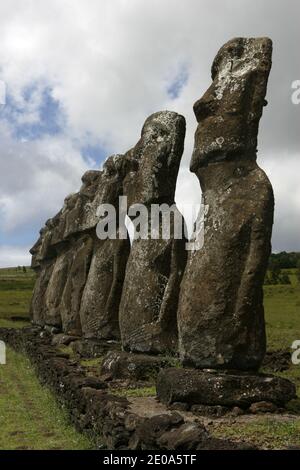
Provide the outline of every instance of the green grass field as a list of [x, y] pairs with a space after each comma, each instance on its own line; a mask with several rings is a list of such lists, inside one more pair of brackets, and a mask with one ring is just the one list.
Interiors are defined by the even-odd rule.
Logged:
[[[28, 360], [19, 354], [9, 350], [7, 366], [0, 366], [0, 449], [15, 449], [19, 448], [36, 449], [86, 449], [91, 447], [91, 443], [84, 437], [78, 434], [68, 423], [66, 415], [56, 403], [51, 393], [40, 385]], [[300, 340], [300, 286], [294, 269], [287, 271], [291, 281], [289, 285], [268, 285], [264, 286], [265, 296], [265, 310], [268, 346], [269, 350], [286, 350], [290, 348], [294, 340]], [[22, 269], [8, 268], [0, 270], [0, 327], [12, 327], [19, 328], [29, 324], [29, 306], [36, 275], [28, 267], [24, 273]], [[214, 431], [215, 435], [250, 440], [269, 448], [279, 448], [288, 445], [300, 445], [300, 418], [290, 422], [275, 422], [269, 417], [260, 416], [255, 419], [236, 426], [224, 423]], [[291, 365], [289, 369], [277, 374], [295, 381], [300, 396], [300, 365]], [[300, 415], [300, 397], [290, 403], [290, 411]], [[153, 395], [153, 390], [146, 390], [147, 394]]]
[[[7, 365], [0, 365], [0, 449], [46, 449], [92, 449], [92, 443], [69, 424], [67, 414], [56, 402], [55, 398], [47, 388], [41, 386], [28, 359], [8, 348], [7, 355]], [[0, 269], [0, 327], [9, 327], [20, 328], [29, 324], [29, 306], [36, 275], [30, 268], [26, 268], [26, 272], [13, 268], [6, 269]]]
[[22, 327], [28, 325], [29, 321], [29, 309], [30, 301], [36, 277], [34, 271], [27, 267], [24, 273], [22, 269], [14, 268], [4, 268], [0, 270], [0, 327]]
[[268, 285], [264, 287], [264, 299], [266, 323], [268, 347], [269, 350], [285, 349], [290, 348], [294, 340], [300, 339], [300, 285], [294, 269], [284, 270], [289, 276], [291, 285]]
[[78, 433], [68, 422], [67, 414], [60, 408], [52, 394], [47, 388], [41, 386], [27, 358], [8, 348], [7, 355], [7, 365], [0, 365], [0, 449], [10, 450], [25, 449], [39, 449], [44, 450], [49, 449], [66, 449], [75, 450], [92, 448], [91, 442], [84, 436]]

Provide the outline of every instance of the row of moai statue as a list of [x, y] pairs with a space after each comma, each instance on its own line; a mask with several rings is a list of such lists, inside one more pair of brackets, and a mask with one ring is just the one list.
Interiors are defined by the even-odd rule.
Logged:
[[212, 85], [193, 106], [198, 125], [190, 168], [199, 180], [202, 192], [203, 233], [203, 247], [186, 251], [186, 238], [178, 239], [172, 236], [168, 239], [133, 239], [131, 246], [128, 239], [101, 240], [96, 236], [97, 208], [102, 203], [112, 204], [118, 212], [119, 196], [127, 196], [129, 205], [174, 204], [175, 186], [185, 139], [185, 118], [174, 112], [164, 111], [153, 114], [145, 122], [138, 144], [124, 155], [115, 155], [107, 159], [101, 171], [88, 171], [83, 177], [80, 191], [66, 198], [63, 209], [41, 229], [39, 240], [32, 249], [32, 265], [38, 274], [32, 302], [32, 319], [35, 324], [57, 326], [67, 334], [104, 340], [121, 339], [123, 349], [136, 353], [159, 354], [178, 352], [184, 366], [200, 369], [257, 371], [262, 362], [266, 348], [263, 296], [263, 283], [271, 248], [274, 200], [271, 183], [256, 161], [258, 128], [265, 101], [268, 77], [271, 68], [272, 42], [267, 38], [236, 38], [225, 44], [217, 54], [212, 66]]

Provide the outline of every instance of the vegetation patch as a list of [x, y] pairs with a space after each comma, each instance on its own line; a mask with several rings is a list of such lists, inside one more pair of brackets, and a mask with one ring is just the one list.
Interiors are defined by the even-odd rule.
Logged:
[[228, 438], [239, 441], [243, 440], [247, 442], [250, 442], [260, 447], [268, 449], [283, 449], [287, 447], [299, 447], [300, 437], [300, 419], [296, 420], [280, 420], [264, 416], [258, 416], [254, 418], [250, 417], [248, 421], [232, 423], [222, 423], [210, 430], [215, 437], [224, 438]]
[[155, 386], [150, 386], [152, 387], [131, 388], [125, 388], [113, 389], [113, 393], [118, 396], [129, 398], [130, 397], [151, 397], [156, 396], [156, 390]]
[[25, 267], [21, 267], [17, 268], [8, 268], [0, 269], [0, 327], [11, 328], [21, 328], [29, 325], [29, 309], [31, 298], [36, 276], [32, 269]]
[[23, 449], [38, 450], [66, 449], [75, 450], [92, 449], [92, 443], [83, 435], [75, 431], [74, 427], [69, 424], [66, 411], [61, 409], [49, 389], [41, 386], [28, 359], [22, 355], [8, 348], [6, 365], [0, 365], [0, 449], [11, 450]]

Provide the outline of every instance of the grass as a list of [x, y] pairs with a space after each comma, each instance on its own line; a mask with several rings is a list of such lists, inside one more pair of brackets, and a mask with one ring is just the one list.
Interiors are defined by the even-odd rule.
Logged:
[[156, 396], [156, 389], [155, 385], [150, 387], [132, 388], [126, 388], [114, 389], [112, 390], [114, 394], [119, 396], [128, 398], [131, 397], [151, 397]]
[[87, 359], [82, 359], [81, 358], [80, 363], [83, 367], [90, 368], [97, 368], [100, 370], [101, 365], [103, 360], [103, 357], [99, 357], [95, 358]]
[[[22, 269], [14, 268], [5, 268], [0, 270], [0, 327], [8, 327], [21, 328], [29, 324], [29, 307], [36, 276], [33, 270], [27, 267], [24, 273]], [[18, 320], [13, 320], [12, 317], [18, 317]]]
[[0, 449], [10, 450], [25, 449], [35, 450], [39, 449], [44, 450], [58, 449], [71, 450], [92, 449], [92, 443], [84, 436], [75, 431], [68, 421], [66, 412], [59, 407], [50, 391], [46, 388], [41, 386], [27, 358], [20, 354], [8, 348], [6, 365], [0, 365]]
[[[295, 269], [284, 270], [289, 276], [291, 284], [285, 285], [269, 285], [264, 287], [265, 296], [264, 299], [268, 350], [290, 350], [292, 353], [291, 346], [295, 340], [300, 340], [300, 284], [297, 278]], [[300, 413], [300, 365], [294, 365], [291, 363], [290, 368], [283, 372], [275, 374], [291, 380], [296, 384], [298, 399], [293, 401], [288, 406], [291, 411]]]
[[295, 274], [295, 270], [289, 269], [289, 276], [291, 281], [291, 285], [270, 285], [264, 286], [264, 291], [265, 295], [264, 299], [267, 335], [268, 350], [285, 349], [289, 349], [295, 339], [300, 339], [300, 285]]
[[[264, 286], [264, 300], [268, 350], [290, 350], [292, 344], [294, 340], [300, 339], [300, 285], [297, 279], [295, 269], [286, 270], [292, 284], [284, 285], [270, 285]], [[233, 423], [223, 423], [215, 427], [212, 431], [216, 437], [224, 437], [251, 442], [261, 447], [272, 449], [277, 449], [300, 445], [300, 418], [286, 421], [275, 419], [269, 416], [251, 416], [249, 420]], [[292, 380], [296, 385], [298, 398], [290, 402], [287, 406], [288, 411], [296, 415], [300, 415], [300, 365], [293, 365], [291, 361], [290, 367], [283, 372], [276, 373], [276, 375]]]
[[[40, 385], [27, 359], [9, 349], [8, 354], [8, 364], [0, 367], [0, 421], [2, 425], [0, 431], [0, 449], [15, 449], [19, 448], [38, 449], [85, 449], [91, 447], [91, 443], [75, 431], [68, 423], [65, 412], [57, 405], [51, 393]], [[268, 349], [273, 350], [290, 349], [294, 340], [300, 339], [300, 286], [294, 269], [287, 272], [292, 283], [288, 285], [264, 285], [265, 299], [265, 309]], [[215, 436], [233, 438], [239, 440], [243, 439], [268, 448], [278, 448], [300, 444], [300, 419], [275, 421], [272, 417], [259, 415], [237, 423], [222, 423], [212, 430]], [[0, 327], [22, 327], [29, 324], [28, 313], [35, 278], [35, 274], [29, 268], [24, 272], [15, 268], [0, 269]], [[118, 396], [135, 397], [155, 396], [155, 386], [140, 388], [122, 388], [113, 390]], [[300, 397], [300, 365], [291, 365], [289, 370], [276, 374], [290, 379], [297, 385], [298, 395]], [[102, 357], [93, 359], [82, 359], [79, 363], [92, 373], [100, 368]], [[300, 398], [289, 402], [288, 408], [292, 413], [300, 414]], [[70, 347], [60, 347], [59, 351], [69, 353], [71, 358], [73, 353]], [[16, 321], [11, 317], [23, 317]], [[174, 366], [179, 366], [176, 360]]]
[[258, 416], [246, 422], [240, 422], [235, 425], [221, 424], [211, 431], [215, 437], [224, 438], [224, 437], [240, 441], [243, 440], [249, 442], [249, 441], [258, 446], [269, 449], [283, 449], [289, 446], [299, 446], [300, 440], [300, 420], [278, 421], [271, 417]]

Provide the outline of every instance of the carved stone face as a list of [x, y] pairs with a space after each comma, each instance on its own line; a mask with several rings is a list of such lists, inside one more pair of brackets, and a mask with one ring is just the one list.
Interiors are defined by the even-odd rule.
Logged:
[[197, 168], [216, 162], [226, 160], [233, 160], [237, 158], [254, 159], [256, 155], [258, 126], [263, 107], [267, 103], [264, 99], [266, 92], [267, 81], [271, 66], [272, 42], [267, 38], [237, 38], [230, 41], [220, 49], [212, 65], [212, 84], [200, 100], [194, 104], [194, 111], [199, 124], [195, 136], [195, 145], [191, 163], [191, 171], [196, 172]]
[[99, 184], [99, 193], [97, 197], [97, 202], [104, 204], [108, 203], [116, 206], [117, 208], [118, 202], [118, 198], [122, 193], [122, 183], [124, 172], [123, 155], [117, 154], [109, 157], [105, 162], [103, 166], [103, 170]]
[[80, 189], [80, 193], [82, 196], [86, 196], [88, 198], [92, 198], [95, 194], [97, 190], [99, 181], [101, 174], [101, 172], [96, 170], [89, 170], [84, 173], [84, 174], [81, 179], [82, 179], [82, 185]]
[[147, 118], [143, 127], [140, 140], [134, 148], [126, 154], [127, 164], [127, 175], [124, 181], [124, 193], [128, 198], [128, 204], [142, 203], [146, 204], [158, 201], [172, 201], [174, 197], [175, 188], [178, 171], [182, 153], [185, 133], [185, 119], [181, 116], [174, 112], [166, 111], [162, 111], [154, 114]]

